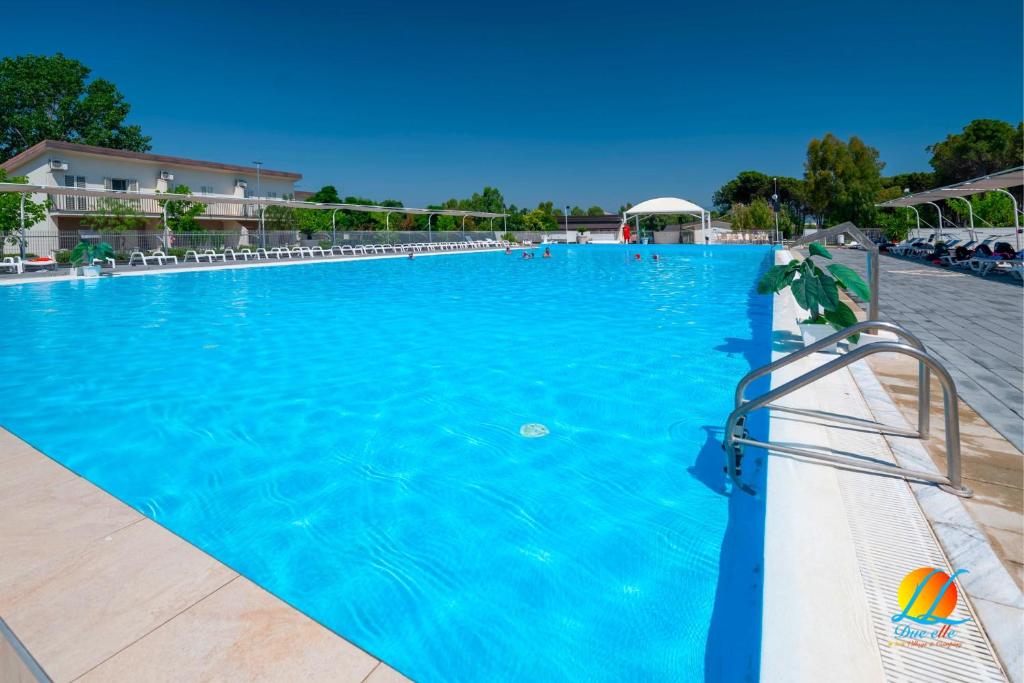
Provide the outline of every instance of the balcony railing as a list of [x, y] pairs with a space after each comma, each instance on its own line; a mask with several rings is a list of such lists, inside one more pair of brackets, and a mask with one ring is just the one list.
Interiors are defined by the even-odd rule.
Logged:
[[[115, 204], [128, 208], [145, 216], [162, 216], [163, 209], [158, 200], [151, 198], [137, 198], [115, 199], [111, 198], [79, 195], [48, 195], [51, 202], [51, 212], [58, 214], [81, 214], [110, 212]], [[241, 218], [258, 219], [260, 214], [260, 207], [255, 204], [214, 203], [206, 205], [206, 209], [202, 215], [211, 218]], [[187, 201], [187, 197], [182, 197], [181, 201]]]

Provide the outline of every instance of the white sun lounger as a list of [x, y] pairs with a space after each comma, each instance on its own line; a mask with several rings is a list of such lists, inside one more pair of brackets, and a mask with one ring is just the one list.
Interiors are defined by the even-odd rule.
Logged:
[[24, 268], [23, 263], [20, 257], [4, 257], [0, 263], [0, 269], [4, 269], [13, 270], [15, 274], [20, 274], [24, 272]]
[[148, 266], [151, 259], [156, 261], [160, 265], [164, 265], [165, 261], [171, 261], [175, 264], [178, 264], [178, 258], [174, 255], [168, 255], [160, 250], [156, 250], [147, 255], [141, 251], [135, 251], [130, 254], [129, 265], [132, 266], [137, 258], [141, 261], [143, 265]]

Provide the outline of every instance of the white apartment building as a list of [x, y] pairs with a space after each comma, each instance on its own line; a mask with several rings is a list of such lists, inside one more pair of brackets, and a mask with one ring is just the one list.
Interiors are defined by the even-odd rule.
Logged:
[[[29, 184], [133, 192], [166, 192], [180, 185], [186, 185], [193, 194], [228, 195], [239, 197], [256, 196], [257, 178], [255, 167], [195, 160], [158, 154], [140, 153], [58, 141], [47, 140], [33, 146], [0, 165], [9, 177], [27, 176]], [[50, 195], [52, 203], [46, 221], [31, 227], [29, 233], [34, 236], [75, 234], [88, 229], [81, 220], [101, 206], [102, 198], [73, 195]], [[259, 212], [255, 205], [213, 203], [199, 219], [205, 230], [243, 232], [257, 228]], [[263, 168], [259, 175], [260, 194], [265, 197], [293, 198], [301, 174]], [[161, 230], [162, 210], [155, 199], [131, 199], [133, 207], [146, 218], [145, 230]]]

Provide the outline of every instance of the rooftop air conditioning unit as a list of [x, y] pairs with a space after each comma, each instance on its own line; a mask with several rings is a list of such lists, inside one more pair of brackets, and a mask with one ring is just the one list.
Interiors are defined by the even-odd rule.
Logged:
[[68, 163], [58, 160], [49, 160], [49, 167], [51, 171], [65, 171], [69, 169]]
[[169, 181], [174, 181], [174, 174], [169, 171], [160, 171], [159, 176], [160, 180]]
[[235, 186], [239, 188], [243, 188], [243, 189], [247, 188], [247, 181], [246, 181], [242, 179], [238, 179], [235, 183]]

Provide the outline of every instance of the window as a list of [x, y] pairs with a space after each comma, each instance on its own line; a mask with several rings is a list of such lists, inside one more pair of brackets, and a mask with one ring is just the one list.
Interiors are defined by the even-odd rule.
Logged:
[[104, 183], [105, 189], [121, 192], [133, 192], [138, 191], [138, 180], [121, 178], [105, 178]]
[[[87, 206], [87, 198], [83, 196], [66, 195], [63, 197], [65, 210], [80, 211], [86, 210]], [[65, 187], [85, 189], [86, 185], [85, 176], [65, 175], [64, 180]]]
[[200, 193], [204, 195], [210, 195], [215, 194], [214, 190], [215, 189], [211, 186], [204, 185], [200, 187]]
[[265, 193], [265, 194], [267, 198], [277, 198], [278, 196], [278, 192], [269, 191]]

